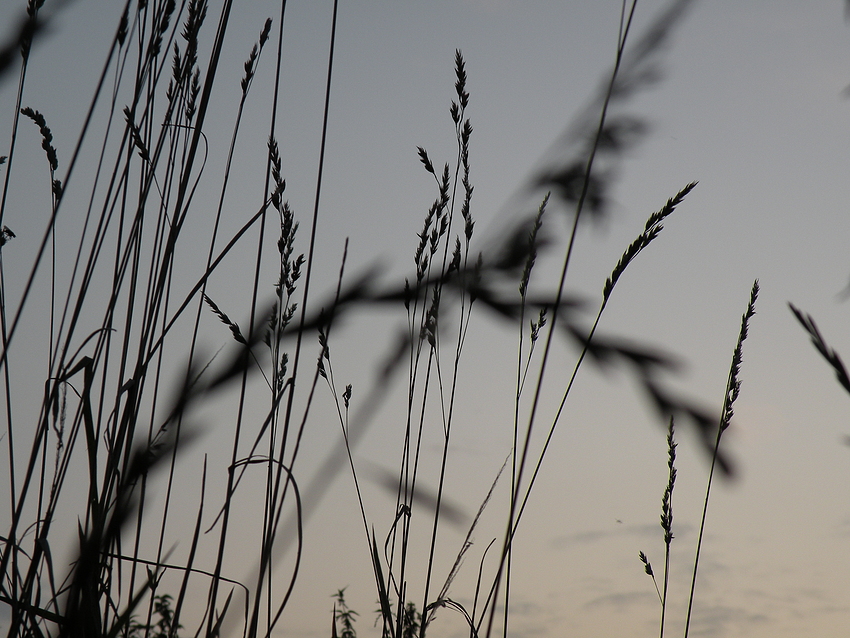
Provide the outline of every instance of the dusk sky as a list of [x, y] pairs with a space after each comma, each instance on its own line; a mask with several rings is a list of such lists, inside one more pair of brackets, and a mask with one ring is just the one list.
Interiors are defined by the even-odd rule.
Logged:
[[[789, 309], [789, 301], [814, 318], [827, 342], [850, 361], [850, 301], [841, 295], [850, 281], [850, 32], [842, 0], [716, 0], [689, 2], [655, 57], [659, 79], [616, 108], [648, 125], [644, 136], [611, 167], [610, 203], [604, 216], [581, 223], [565, 292], [584, 301], [577, 321], [590, 327], [607, 277], [649, 216], [690, 182], [699, 182], [620, 279], [599, 325], [599, 333], [668, 354], [682, 365], [660, 379], [665, 388], [719, 415], [735, 344], [754, 280], [761, 290], [743, 349], [740, 398], [722, 445], [737, 469], [734, 479], [716, 478], [712, 487], [690, 633], [707, 638], [845, 637], [850, 631], [850, 399]], [[422, 145], [438, 168], [457, 154], [452, 119], [455, 50], [462, 51], [468, 77], [474, 254], [498, 245], [515, 219], [536, 209], [544, 193], [534, 186], [536, 175], [570, 150], [571, 133], [586, 112], [598, 117], [598, 97], [614, 63], [621, 10], [619, 0], [352, 0], [340, 2], [312, 288], [314, 304], [333, 294], [347, 237], [346, 278], [374, 269], [389, 289], [410, 276], [421, 223], [438, 190], [416, 153]], [[653, 584], [637, 557], [643, 550], [659, 576], [665, 559], [660, 504], [667, 477], [666, 422], [658, 418], [628, 366], [598, 367], [586, 360], [573, 387], [514, 542], [510, 636], [592, 638], [657, 636], [661, 607]], [[273, 635], [327, 638], [335, 593], [343, 587], [361, 637], [381, 635], [369, 551], [347, 461], [328, 474], [320, 470], [342, 442], [332, 395], [318, 385], [296, 470], [302, 494], [311, 494], [301, 566], [292, 599]], [[447, 474], [447, 498], [467, 522], [442, 526], [434, 580], [440, 588], [479, 506], [511, 450], [518, 330], [482, 307], [474, 307], [461, 362]], [[221, 231], [232, 234], [261, 206], [280, 3], [271, 0], [235, 1], [206, 131], [210, 151], [192, 215], [214, 211], [237, 105], [243, 64], [267, 17], [275, 20], [246, 105]], [[43, 113], [51, 128], [63, 178], [124, 4], [114, 0], [46, 1], [47, 28], [34, 45], [23, 103]], [[315, 195], [333, 4], [330, 0], [286, 2], [277, 131], [288, 200], [300, 225], [296, 249], [306, 253]], [[3, 247], [7, 304], [14, 309], [49, 217], [42, 191], [48, 178], [38, 128], [22, 119], [4, 223], [17, 236]], [[710, 460], [688, 422], [679, 425], [667, 632], [683, 632], [697, 535]], [[207, 528], [213, 523], [226, 476], [235, 397], [226, 394], [198, 411], [203, 431], [180, 462], [185, 520], [169, 529], [173, 564], [184, 560], [197, 505], [204, 454], [208, 454]], [[354, 450], [370, 525], [383, 540], [394, 518], [394, 499], [380, 478], [397, 470], [406, 395], [403, 371], [392, 382]], [[330, 344], [337, 387], [353, 384], [352, 414], [357, 415], [406, 315], [398, 308], [362, 309], [333, 329]], [[13, 389], [22, 451], [26, 416], [38, 416], [47, 357], [43, 298], [34, 296], [9, 355], [20, 372]], [[498, 537], [483, 570], [491, 575], [505, 523], [510, 482], [506, 471], [495, 489], [449, 596], [470, 608], [484, 548]], [[207, 293], [240, 325], [248, 325], [253, 244], [213, 276]], [[572, 216], [554, 199], [543, 224], [550, 244], [537, 262], [530, 287], [536, 297], [554, 292]], [[86, 141], [57, 226], [60, 240], [78, 228], [101, 137], [95, 135]], [[556, 335], [540, 410], [540, 432], [547, 430], [578, 355], [573, 343]], [[225, 576], [250, 582], [256, 544], [248, 492]], [[423, 489], [436, 490], [442, 438], [436, 410], [423, 449]], [[0, 83], [0, 140], [10, 141], [18, 74], [13, 69]], [[461, 615], [443, 608], [428, 630], [434, 638], [457, 638], [469, 634]], [[671, 2], [641, 0], [629, 38], [634, 45]], [[174, 282], [181, 298], [204, 268], [206, 234]], [[230, 342], [228, 329], [206, 312], [200, 345], [208, 355]], [[56, 569], [68, 571], [77, 534], [73, 511], [65, 512], [67, 547], [53, 546]], [[221, 7], [212, 0], [199, 56], [202, 73]], [[26, 2], [0, 3], [3, 43]], [[410, 569], [410, 599], [421, 605], [424, 559]], [[163, 376], [176, 379], [186, 362], [174, 343]], [[417, 524], [424, 558], [432, 520], [424, 509]], [[0, 535], [10, 514], [8, 489], [2, 489]], [[248, 418], [261, 422], [267, 405], [248, 405]], [[211, 556], [218, 537], [211, 533], [198, 550]], [[309, 341], [304, 376], [320, 350]], [[270, 299], [276, 271], [269, 268], [264, 293]], [[185, 635], [193, 635], [198, 621], [187, 615]], [[291, 554], [281, 556], [282, 590]], [[455, 333], [445, 334], [446, 352], [454, 350]], [[77, 247], [73, 241], [59, 249], [60, 259]], [[9, 610], [0, 603], [0, 625], [6, 626]], [[0, 477], [9, 475], [5, 446]]]

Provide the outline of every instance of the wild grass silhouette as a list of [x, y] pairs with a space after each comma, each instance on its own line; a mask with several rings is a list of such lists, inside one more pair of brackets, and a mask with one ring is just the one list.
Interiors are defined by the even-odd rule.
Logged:
[[[126, 3], [74, 149], [54, 148], [49, 118], [25, 102], [30, 48], [49, 35], [41, 1], [31, 0], [10, 42], [0, 48], [0, 74], [20, 68], [13, 128], [0, 203], [0, 248], [20, 239], [3, 221], [10, 192], [33, 187], [12, 169], [21, 145], [32, 143], [22, 127], [35, 123], [48, 161], [50, 220], [28, 264], [15, 263], [15, 273], [27, 272], [19, 296], [7, 296], [8, 269], [0, 249], [0, 310], [10, 510], [0, 558], [0, 601], [11, 609], [9, 636], [175, 636], [184, 629], [187, 605], [202, 601], [203, 619], [186, 631], [213, 638], [235, 622], [246, 637], [275, 632], [299, 577], [304, 526], [335, 476], [350, 470], [362, 516], [363, 540], [372, 565], [383, 637], [424, 636], [437, 614], [447, 609], [461, 615], [473, 636], [510, 633], [511, 580], [514, 540], [575, 379], [584, 362], [628, 368], [664, 424], [670, 422], [670, 476], [662, 521], [672, 541], [673, 421], [695, 427], [714, 468], [731, 475], [732, 464], [720, 442], [739, 389], [740, 349], [758, 292], [755, 285], [743, 326], [721, 416], [668, 388], [674, 360], [657, 348], [599, 332], [600, 318], [627, 268], [654, 240], [696, 184], [686, 184], [652, 215], [602, 284], [600, 307], [589, 326], [568, 286], [578, 226], [604, 214], [624, 152], [639, 142], [649, 127], [627, 109], [633, 94], [657, 81], [664, 46], [691, 3], [673, 1], [631, 47], [635, 2], [623, 4], [614, 65], [588, 107], [553, 145], [551, 155], [526, 183], [538, 203], [489, 249], [478, 251], [470, 157], [473, 111], [464, 57], [455, 52], [455, 97], [449, 109], [457, 145], [453, 162], [437, 163], [422, 146], [417, 154], [436, 191], [418, 234], [410, 276], [395, 286], [382, 283], [373, 269], [349, 276], [344, 253], [337, 282], [313, 282], [337, 16], [334, 8], [314, 209], [304, 223], [284, 198], [286, 185], [276, 135], [285, 1], [279, 16], [258, 26], [258, 39], [248, 50], [222, 175], [203, 183], [208, 135], [224, 136], [205, 120], [218, 83], [224, 39], [238, 9], [226, 0], [212, 29], [205, 0]], [[452, 508], [447, 467], [460, 393], [458, 380], [473, 309], [517, 328], [513, 449], [473, 518]], [[405, 379], [404, 444], [392, 460], [398, 472], [380, 480], [395, 493], [394, 524], [378, 531], [367, 517], [361, 487], [364, 472], [353, 454], [394, 377]], [[270, 111], [263, 191], [235, 234], [221, 236], [237, 140], [247, 124], [242, 115], [262, 65], [275, 88]], [[360, 396], [334, 376], [333, 353], [344, 347], [333, 328], [344, 316], [379, 306], [404, 312], [403, 327], [385, 343], [385, 365], [369, 391]], [[208, 492], [206, 462], [196, 485], [184, 485], [177, 476], [181, 453], [200, 432], [195, 415], [228, 387], [236, 394], [234, 427], [223, 493]], [[225, 576], [224, 560], [233, 550], [243, 479], [260, 471], [264, 479], [258, 542], [254, 582], [235, 582]], [[499, 481], [511, 483], [503, 537], [475, 557], [480, 566], [471, 609], [451, 597], [452, 584], [471, 547], [471, 537]], [[319, 385], [329, 386], [342, 431], [311, 483], [301, 484], [297, 463]], [[551, 248], [542, 235], [553, 210], [570, 218], [559, 279], [542, 285], [531, 277], [539, 254]], [[210, 282], [234, 254], [253, 265], [250, 308], [230, 308]], [[558, 337], [577, 346], [578, 354], [556, 411], [546, 416], [540, 390], [551, 375], [550, 352]], [[165, 531], [175, 519], [186, 518], [177, 495], [197, 501], [186, 561], [171, 562]], [[78, 559], [66, 574], [53, 562], [51, 548], [75, 533], [55, 523], [61, 509], [78, 504]], [[421, 459], [423, 431], [436, 421], [441, 426], [442, 448], [438, 473], [425, 479]], [[215, 357], [201, 354], [205, 313], [224, 325], [234, 343]], [[31, 374], [30, 357], [43, 367], [30, 386], [44, 388], [34, 412], [20, 407], [34, 398], [14, 393], [16, 375]], [[46, 309], [46, 332], [36, 345], [19, 337], [33, 304]], [[333, 634], [353, 637], [353, 615], [339, 589], [333, 614]], [[155, 512], [145, 504], [150, 479], [155, 471], [165, 476], [164, 510]], [[192, 238], [209, 237], [192, 279], [180, 271]], [[100, 145], [95, 169], [77, 181], [83, 141]], [[267, 389], [262, 421], [252, 422], [247, 409], [255, 385]], [[447, 547], [440, 532], [446, 524], [467, 526], [462, 547]], [[264, 292], [262, 267], [276, 247], [276, 284]], [[200, 188], [218, 199], [214, 215], [198, 218]], [[449, 574], [435, 574], [436, 555], [455, 556]], [[212, 556], [198, 550], [204, 532], [218, 538]], [[72, 215], [79, 234], [59, 233], [57, 223]], [[163, 573], [179, 573], [179, 588], [164, 592]], [[427, 525], [427, 548], [413, 548], [412, 535]], [[530, 442], [540, 427], [548, 433], [541, 449]], [[288, 549], [294, 558], [281, 567], [277, 558]], [[267, 237], [266, 224], [276, 222], [280, 233]], [[169, 377], [175, 351], [180, 352], [179, 368]], [[236, 610], [235, 591], [244, 596], [244, 608]], [[203, 37], [211, 54], [200, 62]]]

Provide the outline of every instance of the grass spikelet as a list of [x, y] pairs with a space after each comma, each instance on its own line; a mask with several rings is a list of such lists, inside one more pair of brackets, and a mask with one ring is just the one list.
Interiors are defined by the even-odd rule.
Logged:
[[540, 330], [546, 325], [546, 314], [547, 310], [545, 307], [540, 309], [537, 321], [531, 323], [530, 336], [531, 341], [533, 346], [538, 339]]
[[606, 301], [623, 272], [637, 255], [656, 238], [663, 228], [663, 222], [695, 187], [698, 182], [693, 182], [687, 185], [674, 196], [668, 200], [664, 207], [649, 217], [646, 223], [644, 231], [636, 238], [623, 254], [605, 284], [603, 291], [603, 296]]
[[200, 90], [200, 71], [197, 67], [192, 75], [191, 84], [189, 88], [189, 93], [187, 101], [187, 105], [185, 111], [186, 120], [190, 122], [192, 121], [197, 110], [197, 101]]
[[191, 0], [188, 7], [187, 18], [184, 24], [183, 30], [181, 32], [181, 36], [187, 43], [197, 42], [197, 38], [207, 13], [207, 4], [206, 0]]
[[21, 56], [25, 62], [27, 62], [31, 48], [33, 36], [40, 24], [38, 20], [38, 11], [44, 5], [44, 0], [28, 0], [26, 11], [28, 19], [24, 24], [18, 38]]
[[215, 303], [210, 297], [205, 294], [204, 293], [203, 298], [212, 311], [220, 320], [224, 324], [229, 328], [235, 340], [240, 343], [247, 345], [247, 341], [242, 334], [240, 329], [237, 323], [232, 321]]
[[260, 35], [258, 42], [254, 44], [248, 58], [244, 64], [245, 75], [243, 77], [240, 84], [243, 96], [247, 95], [249, 89], [253, 79], [260, 54], [268, 37], [271, 26], [271, 18], [268, 18], [265, 23]]
[[47, 125], [44, 117], [40, 112], [28, 107], [21, 108], [21, 113], [30, 119], [38, 125], [42, 138], [42, 147], [45, 151], [50, 165], [51, 171], [57, 170], [58, 166], [58, 161], [56, 149], [52, 146], [53, 136], [51, 130]]
[[172, 69], [172, 80], [174, 84], [182, 84], [183, 68], [183, 64], [181, 51], [178, 42], [173, 44]]
[[[176, 7], [176, 3], [175, 0], [166, 0], [163, 11], [160, 14], [159, 34], [162, 35], [167, 32], [170, 22], [171, 17]], [[190, 11], [190, 17], [192, 12]]]
[[151, 59], [155, 58], [159, 55], [164, 37], [168, 31], [170, 24], [172, 15], [176, 7], [175, 0], [167, 0], [162, 10], [156, 14], [158, 23], [156, 24], [147, 56]]
[[668, 456], [668, 480], [662, 499], [662, 511], [660, 519], [661, 526], [664, 532], [665, 554], [665, 560], [663, 582], [662, 607], [660, 636], [663, 638], [666, 614], [670, 567], [671, 544], [674, 537], [672, 530], [673, 517], [672, 496], [675, 485], [677, 473], [675, 466], [677, 444], [674, 439], [674, 420], [672, 416], [669, 423], [667, 436]]
[[460, 50], [458, 49], [455, 53], [455, 64], [456, 78], [455, 88], [461, 110], [465, 109], [468, 106], [469, 94], [466, 90], [467, 75], [465, 71], [465, 63]]
[[673, 512], [672, 503], [672, 494], [675, 484], [677, 472], [675, 467], [676, 451], [677, 444], [674, 439], [674, 420], [671, 416], [669, 423], [667, 436], [668, 462], [668, 479], [662, 499], [662, 510], [660, 518], [660, 523], [664, 533], [665, 555], [664, 570], [662, 588], [660, 589], [649, 559], [643, 551], [639, 551], [639, 558], [644, 567], [645, 573], [652, 578], [661, 606], [660, 637], [663, 638], [665, 624], [669, 581], [671, 544], [674, 537], [672, 533]]
[[461, 262], [461, 246], [460, 241], [457, 237], [456, 240], [455, 247], [452, 254], [452, 258], [449, 264], [447, 272], [448, 273], [454, 272], [459, 270]]
[[750, 301], [741, 321], [741, 327], [737, 343], [734, 352], [729, 377], [720, 428], [721, 432], [727, 429], [734, 413], [733, 406], [739, 395], [741, 383], [739, 376], [742, 359], [742, 346], [748, 335], [748, 327], [749, 321], [755, 313], [755, 305], [759, 291], [758, 279], [754, 281], [751, 291]]
[[655, 586], [656, 591], [660, 601], [661, 601], [663, 605], [663, 600], [650, 562], [648, 558], [644, 552], [640, 550], [639, 555], [639, 559], [644, 566], [645, 573], [651, 577]]
[[755, 305], [759, 291], [759, 286], [757, 278], [753, 284], [748, 305], [742, 318], [741, 327], [734, 352], [726, 389], [720, 420], [718, 424], [713, 456], [708, 478], [694, 562], [685, 628], [685, 638], [687, 638], [692, 614], [697, 574], [711, 488], [715, 467], [718, 461], [720, 444], [723, 432], [727, 429], [733, 413], [733, 404], [738, 397], [741, 383], [739, 377], [740, 367], [742, 360], [742, 345], [748, 334], [749, 321], [755, 313]]
[[260, 35], [259, 44], [262, 49], [269, 37], [270, 31], [272, 24], [272, 18], [267, 18], [263, 28]]
[[192, 85], [192, 92], [194, 96], [189, 99], [194, 107], [199, 89], [199, 72], [197, 66], [198, 37], [207, 13], [207, 0], [190, 0], [188, 7], [187, 16], [181, 32], [181, 37], [187, 43], [185, 55], [181, 65], [181, 70], [178, 76], [177, 84], [183, 84], [183, 78], [188, 76], [195, 69]]
[[286, 183], [282, 176], [282, 162], [280, 157], [278, 144], [274, 136], [270, 135], [268, 143], [269, 157], [269, 162], [271, 166], [272, 177], [275, 184], [271, 197], [271, 201], [274, 207], [281, 212], [281, 201], [280, 197], [286, 187]]
[[803, 327], [809, 335], [815, 348], [826, 360], [833, 369], [840, 385], [850, 394], [850, 376], [847, 371], [839, 354], [827, 344], [815, 322], [811, 315], [805, 314], [789, 302], [789, 307], [797, 320]]
[[282, 203], [279, 210], [280, 218], [280, 235], [278, 241], [278, 249], [281, 261], [281, 271], [279, 284], [275, 287], [278, 297], [282, 298], [284, 290], [289, 297], [294, 293], [296, 284], [301, 274], [301, 268], [305, 259], [303, 253], [293, 260], [292, 256], [294, 249], [294, 241], [299, 225], [294, 219], [293, 213], [287, 201]]
[[664, 540], [668, 547], [673, 538], [672, 529], [673, 514], [672, 505], [672, 494], [675, 484], [677, 473], [675, 466], [676, 452], [677, 445], [674, 440], [674, 420], [672, 417], [669, 424], [667, 437], [668, 451], [668, 467], [669, 469], [668, 482], [663, 495], [662, 503], [661, 526], [664, 531]]
[[433, 165], [428, 157], [427, 152], [422, 146], [417, 147], [420, 160], [428, 173], [435, 174], [435, 171]]
[[140, 130], [133, 121], [133, 117], [129, 107], [125, 107], [124, 112], [125, 118], [130, 131], [133, 142], [137, 149], [140, 157], [147, 162], [151, 160], [148, 150], [141, 137]]
[[523, 271], [519, 288], [521, 296], [526, 296], [530, 275], [535, 263], [537, 255], [537, 237], [543, 221], [543, 217], [549, 198], [549, 193], [547, 193], [540, 205], [533, 224], [528, 236], [528, 250], [526, 262]]
[[320, 360], [325, 359], [329, 360], [330, 356], [330, 352], [328, 340], [324, 322], [318, 326], [318, 340], [321, 347]]

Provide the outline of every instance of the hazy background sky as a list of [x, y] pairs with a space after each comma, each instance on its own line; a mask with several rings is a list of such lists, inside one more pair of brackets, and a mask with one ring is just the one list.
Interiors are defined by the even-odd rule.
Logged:
[[[686, 363], [668, 385], [719, 411], [735, 342], [754, 278], [762, 291], [744, 350], [742, 391], [725, 445], [738, 464], [739, 479], [714, 484], [691, 630], [694, 636], [739, 637], [846, 636], [850, 628], [850, 501], [848, 497], [850, 402], [787, 308], [788, 300], [814, 315], [828, 342], [850, 358], [849, 307], [837, 297], [850, 280], [850, 178], [850, 105], [843, 92], [850, 83], [850, 36], [840, 0], [719, 0], [694, 3], [662, 56], [665, 75], [659, 84], [630, 102], [628, 109], [653, 125], [647, 139], [624, 160], [608, 217], [582, 228], [568, 287], [595, 308], [606, 277], [650, 214], [691, 180], [700, 183], [619, 283], [599, 330], [658, 346]], [[437, 0], [425, 2], [352, 0], [340, 3], [314, 286], [332, 291], [345, 238], [350, 237], [348, 272], [379, 263], [388, 283], [410, 273], [417, 232], [436, 191], [417, 158], [416, 146], [425, 146], [436, 165], [455, 160], [453, 128], [448, 109], [453, 93], [455, 48], [466, 57], [473, 134], [470, 155], [478, 248], [495, 240], [513, 213], [536, 207], [527, 181], [575, 116], [589, 103], [613, 63], [620, 10], [619, 1]], [[664, 559], [659, 507], [667, 473], [664, 430], [624, 370], [601, 373], [588, 365], [580, 376], [515, 542], [513, 636], [633, 637], [655, 635], [660, 609], [653, 585], [636, 556], [642, 549], [659, 572]], [[473, 514], [510, 449], [516, 332], [480, 309], [471, 324], [460, 381], [461, 396], [448, 471], [451, 501]], [[360, 612], [359, 634], [371, 636], [376, 594], [350, 476], [343, 467], [308, 526], [302, 569], [279, 635], [315, 637], [328, 635], [333, 592], [344, 586], [350, 607]], [[53, 132], [63, 174], [123, 3], [104, 0], [78, 0], [62, 5], [32, 56], [25, 104], [44, 112]], [[313, 205], [332, 3], [312, 0], [287, 3], [278, 135], [290, 202], [302, 224], [302, 252]], [[669, 630], [681, 631], [708, 464], [694, 437], [683, 426], [680, 435]], [[207, 172], [214, 185], [237, 106], [242, 64], [266, 17], [279, 18], [278, 2], [237, 2], [207, 133], [213, 138]], [[226, 232], [235, 230], [260, 205], [273, 56], [264, 57], [248, 104], [232, 191], [226, 203]], [[354, 384], [354, 402], [364, 396], [404, 309], [395, 313], [363, 314], [334, 333], [331, 344], [338, 384]], [[400, 382], [355, 452], [362, 467], [395, 468], [405, 390]], [[21, 284], [31, 247], [40, 237], [48, 217], [22, 197], [10, 202], [5, 222], [19, 237], [3, 249], [12, 298]], [[321, 388], [300, 461], [305, 485], [340, 435], [329, 394]], [[468, 605], [482, 550], [503, 528], [505, 481], [483, 521], [451, 597]], [[225, 399], [204, 412], [209, 430], [183, 461], [187, 485], [197, 482], [203, 453], [226, 458], [230, 433]], [[236, 260], [212, 281], [212, 296], [232, 317], [247, 321], [249, 265]], [[25, 121], [12, 180], [47, 180], [36, 128]], [[381, 538], [393, 519], [393, 500], [375, 483], [367, 482], [367, 512]], [[552, 363], [553, 382], [546, 413], [571, 370], [575, 352], [562, 342]], [[466, 530], [447, 527], [436, 580], [442, 581]], [[2, 139], [8, 139], [14, 106], [14, 77], [7, 76], [0, 90]], [[460, 636], [465, 632], [461, 617], [444, 610], [431, 629], [433, 636]], [[667, 5], [659, 0], [638, 3], [636, 35]], [[208, 317], [203, 337], [210, 352], [228, 340], [227, 330]], [[559, 259], [541, 259], [533, 282], [550, 291]], [[553, 208], [546, 224], [561, 238], [568, 226], [563, 211]], [[27, 353], [41, 349], [35, 323], [17, 342]], [[0, 28], [23, 11], [24, 1], [0, 5]], [[251, 570], [236, 555], [227, 565], [227, 576], [239, 579]], [[423, 461], [432, 469], [440, 456], [436, 434]], [[198, 489], [189, 489], [185, 506], [194, 513]], [[211, 3], [207, 37], [217, 19], [218, 3]], [[223, 485], [225, 460], [210, 481]], [[248, 547], [252, 520], [241, 518]], [[77, 532], [68, 525], [69, 548]]]

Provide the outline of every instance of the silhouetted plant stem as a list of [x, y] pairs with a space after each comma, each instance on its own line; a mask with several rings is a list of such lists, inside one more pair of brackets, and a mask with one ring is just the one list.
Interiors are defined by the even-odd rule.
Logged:
[[723, 406], [717, 429], [714, 451], [710, 467], [699, 530], [688, 602], [688, 608], [684, 636], [688, 637], [693, 605], [698, 569], [712, 482], [722, 435], [730, 424], [733, 413], [733, 406], [739, 394], [741, 382], [738, 378], [742, 361], [742, 350], [743, 342], [747, 338], [749, 320], [755, 313], [755, 305], [759, 291], [758, 279], [754, 281], [747, 309], [742, 318], [740, 332], [733, 356], [727, 383]]
[[672, 498], [677, 472], [675, 465], [677, 445], [674, 440], [674, 420], [671, 415], [667, 436], [668, 456], [668, 481], [664, 493], [662, 503], [661, 526], [664, 531], [665, 558], [663, 582], [662, 607], [660, 626], [660, 638], [663, 638], [667, 608], [670, 565], [671, 544], [674, 537], [672, 531], [673, 513]]
[[[557, 287], [554, 307], [550, 316], [550, 324], [545, 343], [533, 397], [521, 455], [514, 482], [515, 490], [519, 489], [528, 455], [533, 427], [538, 407], [550, 351], [554, 335], [568, 270], [577, 234], [578, 226], [589, 188], [594, 159], [599, 146], [611, 97], [622, 59], [624, 50], [636, 5], [636, 0], [632, 4], [628, 19], [620, 32], [615, 63], [608, 86], [607, 93], [603, 102], [595, 137], [587, 159], [579, 198], [577, 202], [567, 248]], [[490, 599], [498, 599], [498, 592], [504, 564], [515, 532], [516, 498], [512, 497], [504, 543], [494, 585]], [[491, 636], [496, 606], [492, 605], [485, 637]]]

